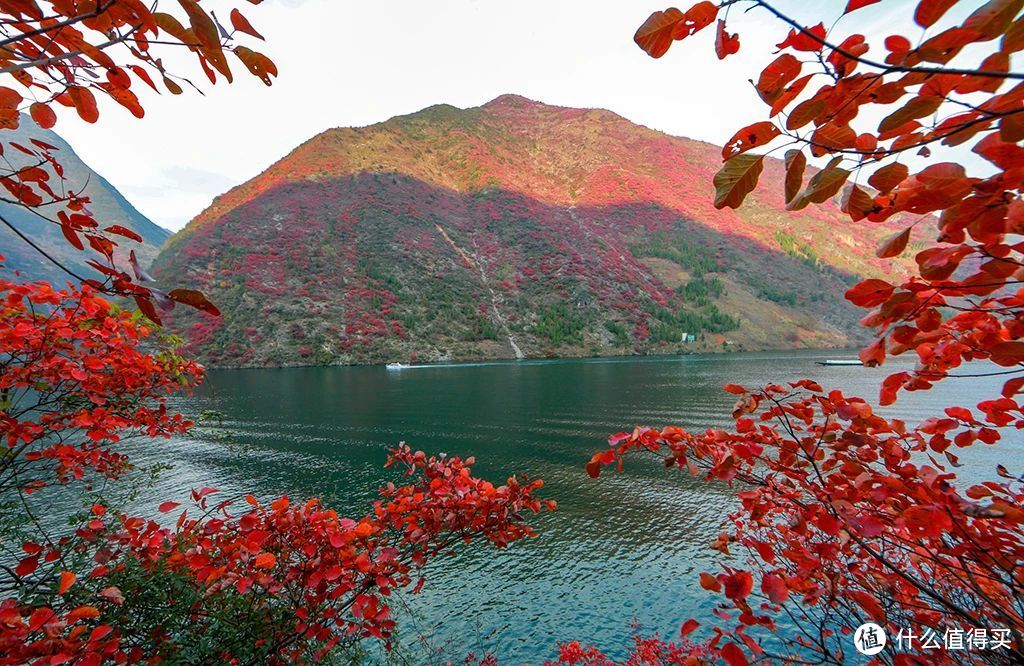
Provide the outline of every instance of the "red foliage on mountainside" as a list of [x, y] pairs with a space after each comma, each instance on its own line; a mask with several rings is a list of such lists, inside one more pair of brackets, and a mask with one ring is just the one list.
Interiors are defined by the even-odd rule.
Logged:
[[[847, 345], [858, 341], [855, 312], [840, 296], [859, 277], [882, 275], [886, 269], [872, 251], [886, 229], [854, 234], [852, 224], [832, 205], [786, 215], [783, 197], [771, 188], [743, 210], [715, 210], [709, 182], [721, 159], [719, 147], [657, 133], [606, 111], [555, 107], [505, 95], [480, 108], [433, 107], [366, 128], [329, 130], [305, 143], [260, 176], [226, 193], [170, 242], [153, 267], [159, 278], [183, 279], [203, 290], [224, 313], [223, 319], [177, 311], [172, 322], [205, 362], [226, 366], [370, 362], [412, 358], [437, 360], [531, 356], [649, 353], [695, 350]], [[768, 163], [764, 179], [783, 181], [782, 163]], [[680, 343], [683, 332], [695, 336], [694, 342]]]

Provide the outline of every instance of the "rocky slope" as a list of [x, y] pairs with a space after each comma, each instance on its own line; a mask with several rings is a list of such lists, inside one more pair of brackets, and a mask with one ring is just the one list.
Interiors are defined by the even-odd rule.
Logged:
[[621, 354], [742, 349], [846, 346], [860, 341], [859, 312], [843, 301], [842, 292], [861, 276], [880, 275], [886, 268], [872, 253], [878, 239], [891, 230], [848, 222], [832, 204], [791, 214], [784, 212], [781, 163], [769, 162], [759, 188], [739, 211], [713, 209], [712, 177], [721, 162], [720, 147], [654, 132], [607, 111], [553, 107], [509, 94], [478, 108], [433, 107], [366, 128], [330, 130], [312, 138], [258, 177], [224, 194], [167, 244], [153, 266], [157, 277], [203, 289], [222, 311], [220, 320], [179, 307], [170, 321], [204, 362], [225, 367]]

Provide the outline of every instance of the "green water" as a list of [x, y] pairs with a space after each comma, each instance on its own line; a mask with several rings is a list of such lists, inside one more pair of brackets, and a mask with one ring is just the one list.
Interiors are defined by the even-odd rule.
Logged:
[[[560, 511], [534, 520], [541, 537], [500, 552], [480, 544], [434, 564], [427, 570], [428, 582], [421, 595], [405, 597], [404, 640], [427, 635], [436, 647], [451, 641], [452, 655], [493, 649], [505, 664], [540, 663], [554, 654], [558, 640], [586, 639], [617, 655], [628, 645], [635, 620], [645, 631], [674, 636], [683, 619], [707, 614], [715, 600], [695, 583], [698, 572], [715, 569], [716, 553], [707, 548], [734, 502], [730, 490], [665, 471], [657, 461], [637, 458], [626, 464], [625, 473], [590, 480], [582, 465], [615, 432], [640, 424], [679, 424], [693, 428], [728, 425], [733, 398], [719, 390], [728, 381], [751, 385], [807, 377], [852, 393], [874, 397], [879, 380], [893, 368], [819, 367], [814, 362], [837, 353], [791, 352], [645, 359], [532, 362], [415, 368], [396, 372], [377, 367], [215, 371], [197, 394], [175, 405], [191, 415], [208, 408], [225, 414], [224, 428], [245, 446], [239, 450], [197, 435], [148, 449], [142, 458], [174, 463], [143, 503], [184, 497], [190, 487], [215, 486], [228, 496], [249, 492], [265, 497], [286, 493], [297, 499], [316, 495], [348, 515], [364, 513], [385, 474], [381, 468], [388, 448], [403, 439], [415, 448], [477, 457], [476, 473], [497, 480], [518, 472], [546, 480], [545, 495], [560, 502]], [[905, 398], [891, 413], [915, 421], [935, 413], [941, 405], [998, 393], [998, 381], [971, 379]], [[997, 459], [994, 449], [981, 449], [967, 462], [969, 475], [992, 469]]]

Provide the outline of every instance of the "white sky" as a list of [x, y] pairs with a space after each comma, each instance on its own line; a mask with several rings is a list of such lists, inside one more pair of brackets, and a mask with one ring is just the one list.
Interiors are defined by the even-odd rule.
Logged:
[[[651, 59], [632, 42], [633, 33], [651, 11], [668, 7], [672, 0], [269, 0], [258, 6], [240, 2], [226, 5], [207, 2], [226, 23], [227, 7], [238, 6], [268, 42], [242, 41], [274, 58], [281, 75], [268, 89], [232, 58], [235, 84], [201, 85], [206, 94], [157, 95], [137, 82], [147, 116], [140, 121], [111, 102], [102, 107], [99, 124], [87, 125], [65, 110], [55, 128], [93, 168], [110, 180], [127, 198], [156, 223], [177, 231], [209, 204], [213, 197], [252, 177], [310, 137], [330, 127], [367, 125], [442, 102], [461, 107], [478, 106], [503, 93], [515, 93], [555, 105], [608, 108], [631, 120], [671, 134], [724, 143], [739, 127], [764, 118], [766, 108], [746, 81], [757, 76], [786, 32], [761, 10], [729, 16], [730, 32], [740, 32], [741, 52], [720, 63], [713, 53], [713, 27], [677, 45], [662, 60]], [[893, 15], [910, 16], [912, 0], [887, 0], [845, 18], [842, 27], [890, 35]], [[782, 0], [777, 6], [793, 16], [815, 23], [822, 17], [839, 15], [847, 0]], [[208, 83], [190, 59], [184, 72], [197, 84]], [[958, 14], [966, 14], [978, 2], [966, 1]], [[919, 29], [904, 33], [914, 41]]]

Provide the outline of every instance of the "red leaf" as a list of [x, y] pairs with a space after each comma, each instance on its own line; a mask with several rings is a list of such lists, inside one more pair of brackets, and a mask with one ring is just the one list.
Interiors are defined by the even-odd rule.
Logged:
[[55, 113], [48, 105], [36, 102], [30, 106], [30, 114], [34, 121], [43, 129], [51, 129], [56, 123], [57, 118]]
[[0, 109], [5, 109], [16, 110], [22, 101], [23, 99], [22, 95], [16, 91], [10, 88], [4, 86], [0, 86]]
[[80, 606], [69, 612], [65, 618], [66, 623], [72, 624], [82, 619], [88, 619], [98, 617], [100, 614], [99, 610], [93, 606], [86, 605], [84, 606]]
[[66, 215], [62, 210], [58, 215], [61, 231], [68, 242], [77, 249], [81, 251], [84, 250], [84, 244], [76, 231], [71, 226]]
[[768, 574], [762, 580], [761, 590], [775, 605], [782, 605], [789, 599], [789, 589], [784, 579], [776, 574]]
[[834, 196], [839, 192], [850, 175], [850, 171], [839, 166], [843, 161], [841, 156], [836, 156], [826, 166], [811, 177], [803, 192], [787, 204], [787, 210], [801, 210], [811, 203], [823, 203]]
[[585, 466], [587, 473], [590, 478], [598, 478], [603, 465], [608, 464], [614, 459], [614, 452], [610, 451], [596, 453]]
[[757, 147], [761, 147], [767, 144], [780, 134], [780, 130], [770, 121], [761, 121], [748, 126], [738, 131], [724, 146], [722, 152], [723, 161], [728, 159]]
[[749, 661], [738, 644], [729, 642], [720, 649], [720, 655], [729, 666], [749, 666]]
[[89, 123], [95, 123], [98, 119], [98, 110], [95, 98], [92, 92], [87, 88], [80, 86], [73, 86], [68, 89], [68, 94], [72, 103], [83, 120]]
[[139, 243], [143, 242], [143, 238], [139, 234], [132, 230], [120, 225], [112, 225], [105, 228], [106, 232], [129, 238]]
[[766, 103], [773, 104], [779, 97], [785, 87], [799, 75], [802, 65], [796, 57], [788, 53], [784, 53], [762, 70], [756, 88], [760, 96]]
[[713, 592], [719, 592], [722, 588], [716, 577], [708, 573], [700, 573], [700, 584], [703, 589]]
[[673, 36], [676, 26], [684, 20], [685, 16], [678, 8], [671, 8], [665, 11], [657, 11], [651, 14], [634, 36], [635, 43], [652, 57], [660, 58], [667, 52], [673, 41]]
[[715, 46], [716, 54], [719, 59], [724, 59], [729, 55], [737, 53], [740, 47], [739, 39], [737, 34], [728, 34], [725, 30], [725, 21], [720, 19], [717, 25], [717, 29]]
[[264, 41], [264, 37], [259, 32], [254, 29], [250, 23], [241, 13], [238, 9], [232, 9], [230, 16], [231, 23], [234, 29]]
[[154, 90], [158, 91], [152, 79], [146, 71], [145, 69], [138, 65], [129, 65], [133, 72], [144, 82]]
[[58, 594], [63, 595], [70, 589], [77, 579], [77, 577], [73, 572], [63, 571], [60, 575], [60, 580], [58, 588]]
[[902, 231], [889, 236], [880, 243], [876, 252], [876, 255], [881, 258], [888, 258], [900, 255], [906, 248], [909, 242], [912, 227], [908, 227]]
[[946, 99], [942, 96], [932, 95], [922, 95], [910, 99], [906, 104], [883, 119], [878, 126], [878, 133], [890, 136], [908, 133], [899, 129], [906, 127], [908, 132], [915, 128], [911, 121], [932, 115]]
[[122, 605], [125, 600], [123, 594], [119, 588], [115, 586], [109, 586], [100, 591], [99, 595], [118, 606]]
[[159, 512], [164, 513], [169, 512], [181, 505], [176, 502], [167, 501], [159, 505], [158, 510]]
[[859, 358], [865, 366], [871, 367], [875, 367], [882, 364], [885, 360], [886, 354], [885, 338], [881, 338], [874, 341], [872, 344], [860, 351]]
[[785, 166], [786, 170], [784, 187], [785, 201], [788, 204], [794, 200], [799, 192], [802, 184], [807, 162], [806, 156], [803, 151], [794, 149], [786, 152], [785, 157]]
[[881, 209], [875, 202], [871, 195], [857, 185], [853, 184], [847, 188], [842, 203], [841, 210], [849, 214], [852, 221], [860, 221], [872, 213]]
[[35, 572], [38, 567], [39, 563], [38, 557], [33, 556], [22, 559], [16, 567], [15, 572], [19, 577], [25, 577]]
[[886, 194], [900, 184], [907, 178], [909, 171], [907, 166], [898, 162], [894, 162], [881, 168], [869, 177], [868, 183], [882, 194]]
[[799, 96], [814, 75], [813, 73], [804, 76], [798, 79], [786, 87], [772, 104], [770, 112], [770, 117], [774, 117], [784, 109], [794, 100]]
[[890, 35], [884, 41], [884, 45], [887, 50], [893, 53], [903, 53], [909, 51], [912, 46], [910, 41], [906, 37], [899, 35]]
[[682, 22], [676, 26], [676, 30], [674, 36], [675, 40], [681, 40], [696, 33], [710, 25], [717, 16], [719, 9], [715, 4], [707, 0], [702, 0], [688, 9]]
[[894, 286], [882, 280], [871, 278], [863, 281], [848, 290], [845, 294], [846, 299], [858, 306], [863, 307], [874, 307], [886, 301], [892, 294], [894, 290]]
[[826, 36], [826, 32], [823, 22], [817, 25], [809, 28], [805, 28], [798, 32], [797, 30], [791, 29], [786, 39], [776, 46], [781, 49], [788, 47], [798, 51], [803, 51], [814, 52], [822, 50], [823, 46], [823, 42]]
[[1022, 7], [1019, 0], [990, 0], [972, 13], [962, 25], [964, 29], [975, 32], [986, 39], [995, 39], [1007, 30]]
[[792, 110], [787, 120], [786, 125], [787, 129], [794, 130], [801, 128], [816, 118], [824, 111], [825, 103], [823, 99], [813, 97], [799, 103]]
[[1009, 380], [1005, 383], [1002, 392], [1003, 397], [1011, 398], [1015, 395], [1021, 392], [1022, 388], [1024, 388], [1024, 377], [1018, 377]]
[[684, 637], [688, 635], [694, 631], [699, 625], [698, 621], [694, 619], [688, 619], [682, 626], [680, 632], [680, 636]]
[[988, 350], [992, 361], [998, 365], [1005, 367], [1012, 367], [1024, 360], [1024, 342], [1018, 341], [1009, 341], [996, 344]]
[[753, 578], [751, 573], [747, 571], [735, 571], [727, 574], [723, 582], [724, 592], [727, 597], [735, 601], [746, 599], [753, 589]]
[[276, 556], [271, 553], [264, 552], [258, 555], [254, 560], [254, 566], [258, 568], [267, 569], [272, 569], [276, 563]]
[[852, 590], [849, 594], [872, 619], [883, 624], [885, 623], [885, 614], [883, 609], [874, 596], [866, 592], [859, 590]]
[[922, 27], [927, 28], [937, 22], [946, 12], [950, 8], [956, 4], [957, 0], [921, 0], [915, 11], [914, 18], [916, 23]]
[[168, 296], [173, 300], [201, 310], [215, 316], [220, 316], [220, 311], [200, 292], [187, 289], [176, 289], [169, 292]]
[[849, 0], [849, 1], [844, 11], [844, 15], [861, 8], [875, 4], [881, 0]]
[[829, 122], [816, 129], [812, 136], [811, 153], [815, 156], [821, 156], [829, 153], [854, 148], [858, 134], [848, 125], [835, 122]]
[[157, 324], [161, 324], [161, 320], [155, 308], [151, 299], [143, 296], [135, 295], [134, 299], [140, 311], [150, 320]]
[[32, 612], [29, 618], [28, 627], [30, 632], [37, 631], [45, 625], [57, 618], [55, 611], [47, 607], [43, 607], [37, 609]]

